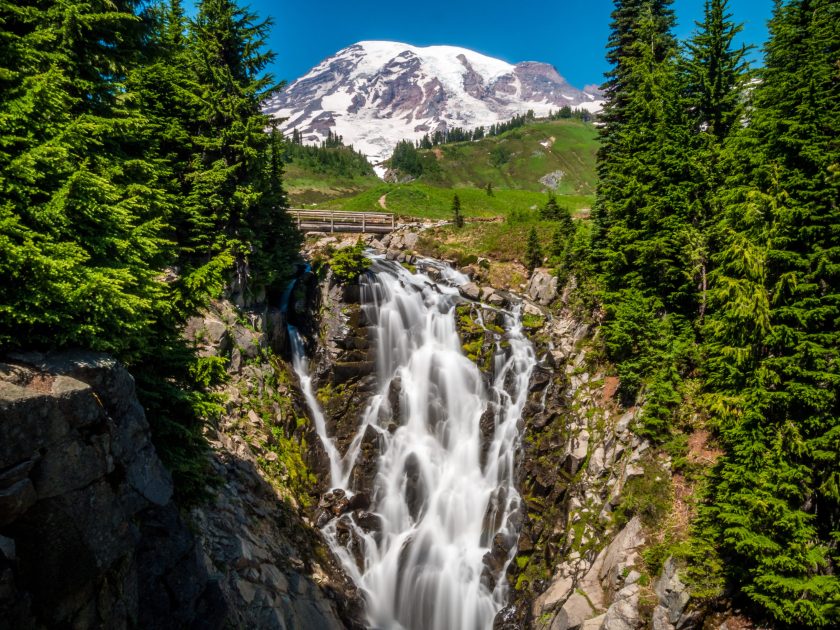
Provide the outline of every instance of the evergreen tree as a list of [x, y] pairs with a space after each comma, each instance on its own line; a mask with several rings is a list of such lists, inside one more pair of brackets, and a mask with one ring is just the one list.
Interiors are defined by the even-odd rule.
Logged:
[[543, 255], [537, 232], [535, 227], [532, 227], [529, 233], [526, 246], [525, 263], [527, 268], [531, 272], [542, 264], [543, 259]]
[[262, 101], [278, 87], [264, 70], [274, 57], [264, 49], [270, 21], [258, 21], [254, 14], [238, 6], [234, 0], [201, 0], [196, 18], [190, 24], [191, 67], [200, 100], [196, 132], [193, 139], [196, 149], [192, 157], [185, 211], [190, 216], [190, 244], [201, 264], [233, 253], [241, 270], [249, 268], [257, 283], [271, 286], [287, 273], [296, 257], [299, 239], [284, 208], [284, 200], [279, 191], [279, 141], [265, 132], [271, 120], [260, 111]]
[[[602, 130], [603, 143], [598, 156], [599, 178], [593, 236], [603, 293], [603, 304], [605, 312], [604, 341], [610, 356], [617, 364], [621, 385], [619, 393], [626, 404], [634, 403], [641, 387], [646, 387], [642, 431], [655, 440], [665, 439], [670, 431], [672, 409], [677, 408], [680, 374], [690, 369], [696, 360], [690, 319], [696, 315], [697, 294], [692, 274], [696, 261], [689, 255], [693, 245], [690, 195], [693, 178], [689, 130], [683, 110], [676, 43], [671, 33], [673, 18], [669, 2], [620, 3], [615, 13], [610, 58], [614, 65], [608, 84], [608, 100]], [[646, 330], [669, 336], [662, 345], [645, 343]], [[637, 313], [638, 308], [651, 309], [645, 313]], [[646, 356], [634, 356], [637, 350]]]
[[782, 622], [802, 627], [835, 626], [840, 622], [838, 563], [838, 524], [840, 520], [840, 369], [840, 240], [837, 236], [840, 223], [840, 179], [837, 166], [840, 162], [840, 89], [836, 63], [840, 53], [840, 6], [836, 2], [802, 0], [776, 4], [766, 51], [766, 63], [754, 92], [747, 125], [726, 152], [730, 177], [721, 195], [724, 208], [721, 230], [724, 246], [716, 258], [706, 333], [708, 339], [707, 382], [712, 394], [714, 416], [726, 453], [715, 474], [702, 522], [725, 557], [729, 575], [755, 603]]
[[[401, 172], [416, 178], [421, 176], [423, 172], [423, 165], [420, 159], [420, 155], [417, 149], [412, 142], [404, 140], [397, 143], [389, 161], [390, 168]], [[436, 131], [436, 138], [438, 133], [441, 133]]]
[[[596, 201], [593, 211], [594, 232], [593, 239], [596, 245], [602, 241], [604, 233], [610, 225], [610, 215], [604, 204], [616, 193], [610, 170], [622, 157], [622, 152], [613, 159], [613, 153], [626, 146], [626, 140], [619, 135], [634, 111], [633, 96], [639, 92], [640, 68], [640, 57], [646, 57], [648, 66], [654, 67], [673, 57], [675, 44], [671, 34], [674, 18], [668, 1], [652, 3], [648, 0], [614, 0], [610, 35], [607, 44], [607, 60], [611, 67], [606, 74], [607, 80], [603, 86], [605, 101], [599, 117], [603, 124], [599, 129], [600, 141], [597, 164], [598, 180]], [[648, 33], [641, 35], [639, 29], [645, 14], [649, 17], [646, 26]]]
[[134, 12], [138, 3], [122, 0], [105, 5], [76, 0], [58, 4], [24, 0], [0, 1], [0, 69], [3, 99], [0, 103], [0, 281], [0, 346], [46, 348], [58, 345], [76, 345], [130, 355], [141, 347], [158, 305], [165, 301], [165, 288], [156, 278], [165, 261], [167, 247], [161, 227], [168, 210], [157, 165], [145, 156], [143, 138], [149, 129], [125, 89], [125, 76], [140, 54], [143, 32]]
[[742, 25], [732, 22], [732, 16], [728, 11], [728, 0], [706, 0], [703, 21], [697, 23], [698, 30], [686, 45], [688, 54], [683, 71], [685, 78], [685, 99], [692, 128], [698, 133], [707, 134], [720, 143], [727, 139], [743, 114], [744, 89], [747, 77], [746, 46], [735, 47], [734, 39], [742, 29]]
[[738, 128], [738, 124], [744, 115], [744, 102], [748, 69], [745, 60], [746, 46], [734, 47], [734, 39], [742, 27], [732, 22], [726, 0], [706, 0], [703, 22], [697, 23], [698, 30], [686, 46], [688, 55], [683, 63], [684, 97], [688, 121], [692, 137], [694, 188], [690, 195], [690, 223], [686, 227], [686, 258], [693, 262], [689, 273], [700, 292], [699, 315], [703, 317], [706, 307], [706, 292], [711, 254], [719, 248], [715, 227], [718, 220], [717, 201], [716, 196], [723, 183], [721, 156], [724, 144]]
[[645, 5], [635, 29], [636, 39], [630, 60], [624, 60], [626, 80], [634, 89], [626, 89], [620, 97], [626, 106], [621, 121], [605, 123], [609, 151], [599, 156], [601, 175], [598, 191], [598, 204], [602, 213], [600, 238], [604, 255], [604, 279], [608, 292], [628, 286], [659, 297], [668, 310], [689, 314], [695, 298], [693, 287], [687, 280], [683, 253], [686, 247], [685, 228], [689, 221], [687, 195], [691, 172], [688, 166], [688, 131], [683, 125], [676, 60], [676, 45], [669, 33], [659, 30], [671, 22], [654, 13], [652, 5]]
[[555, 197], [553, 193], [549, 192], [548, 200], [544, 206], [540, 210], [540, 219], [548, 221], [553, 221], [558, 219], [561, 213]]
[[461, 211], [461, 204], [459, 196], [456, 193], [453, 197], [452, 206], [453, 221], [454, 225], [458, 228], [462, 228], [464, 225], [464, 219], [463, 215]]

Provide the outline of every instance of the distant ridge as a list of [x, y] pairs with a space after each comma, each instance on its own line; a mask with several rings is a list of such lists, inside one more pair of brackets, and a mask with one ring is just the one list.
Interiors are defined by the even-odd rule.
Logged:
[[425, 134], [452, 127], [472, 128], [501, 122], [532, 109], [539, 117], [564, 106], [597, 111], [602, 105], [602, 95], [595, 86], [587, 86], [583, 91], [572, 87], [551, 65], [537, 62], [524, 62], [515, 65], [462, 48], [451, 46], [419, 47], [397, 42], [363, 41], [348, 47], [323, 61], [266, 103], [265, 111], [273, 116], [287, 119], [282, 127], [285, 132], [295, 128], [302, 132], [305, 143], [319, 142], [332, 130], [364, 153], [375, 163], [388, 158], [397, 142], [402, 139], [417, 140]]

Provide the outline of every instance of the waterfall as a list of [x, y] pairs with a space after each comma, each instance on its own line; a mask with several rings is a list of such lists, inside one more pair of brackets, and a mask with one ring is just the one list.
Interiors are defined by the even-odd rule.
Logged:
[[[476, 365], [464, 356], [456, 327], [457, 288], [435, 283], [421, 273], [412, 274], [397, 263], [375, 258], [372, 273], [362, 280], [363, 307], [367, 320], [374, 325], [378, 387], [361, 419], [357, 434], [342, 457], [325, 432], [323, 417], [313, 394], [299, 337], [293, 333], [296, 369], [330, 461], [332, 486], [353, 494], [348, 482], [365, 434], [372, 426], [381, 445], [370, 510], [380, 518], [381, 529], [366, 531], [349, 514], [328, 522], [323, 531], [350, 575], [366, 596], [369, 622], [373, 628], [416, 630], [485, 630], [491, 628], [496, 614], [504, 605], [507, 597], [504, 571], [514, 555], [518, 529], [515, 516], [521, 504], [514, 479], [520, 417], [527, 398], [529, 377], [536, 361], [532, 347], [522, 333], [518, 313], [504, 314], [505, 334], [497, 336], [491, 383], [484, 378]], [[364, 553], [360, 567], [349, 539]], [[452, 283], [462, 280], [454, 274], [442, 274], [442, 280]], [[493, 551], [497, 558], [492, 569], [487, 566]]]

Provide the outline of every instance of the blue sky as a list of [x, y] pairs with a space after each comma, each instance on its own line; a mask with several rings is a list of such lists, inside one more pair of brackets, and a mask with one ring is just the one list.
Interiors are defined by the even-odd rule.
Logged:
[[[273, 70], [276, 79], [292, 81], [336, 51], [360, 40], [385, 39], [420, 45], [445, 44], [465, 47], [514, 63], [521, 61], [539, 61], [551, 63], [575, 86], [601, 82], [605, 71], [604, 50], [613, 2], [609, 0], [471, 0], [467, 1], [419, 0], [408, 2], [377, 0], [242, 0], [261, 16], [270, 16], [274, 21], [270, 45], [278, 56]], [[730, 8], [737, 21], [745, 23], [742, 41], [760, 45], [766, 38], [766, 23], [772, 12], [773, 0], [730, 0]], [[677, 37], [687, 38], [694, 28], [694, 20], [702, 18], [703, 0], [675, 0], [674, 7], [678, 18]]]

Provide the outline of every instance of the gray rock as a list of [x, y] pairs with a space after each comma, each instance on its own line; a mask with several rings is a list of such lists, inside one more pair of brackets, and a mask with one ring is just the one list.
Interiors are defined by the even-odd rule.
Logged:
[[566, 601], [561, 609], [553, 619], [550, 626], [550, 630], [567, 630], [578, 628], [588, 619], [596, 615], [597, 613], [585, 596], [575, 591]]
[[581, 625], [581, 630], [600, 630], [601, 627], [606, 616], [606, 613], [605, 613], [587, 620]]
[[564, 171], [560, 170], [556, 170], [545, 175], [539, 179], [539, 182], [548, 188], [555, 191], [560, 184], [565, 175]]
[[236, 346], [241, 351], [241, 356], [245, 359], [253, 359], [259, 356], [260, 348], [263, 343], [263, 335], [242, 325], [236, 325], [233, 330], [233, 339]]
[[617, 600], [609, 607], [600, 627], [603, 630], [637, 630], [642, 627], [642, 623], [638, 609], [639, 589], [638, 585], [634, 584], [624, 589], [620, 592]]
[[661, 605], [657, 605], [654, 609], [651, 622], [652, 630], [676, 630], [676, 628], [669, 620], [668, 609]]
[[526, 291], [529, 297], [540, 304], [546, 306], [550, 304], [557, 299], [558, 293], [558, 278], [549, 270], [538, 267], [532, 274], [529, 280]]
[[408, 249], [414, 249], [418, 241], [419, 234], [415, 232], [409, 232], [404, 235], [403, 240], [403, 248]]
[[599, 476], [604, 472], [606, 459], [604, 447], [600, 444], [592, 453], [589, 461], [588, 470], [589, 474], [595, 477]]
[[523, 306], [523, 314], [542, 317], [546, 314], [542, 311], [539, 307], [532, 303], [528, 301], [524, 301]]
[[459, 291], [462, 296], [472, 300], [478, 300], [480, 297], [481, 291], [478, 285], [472, 282], [469, 282], [464, 284], [459, 287]]
[[659, 599], [660, 606], [666, 610], [669, 623], [673, 625], [679, 625], [690, 598], [687, 586], [679, 579], [676, 562], [673, 557], [669, 557], [663, 567], [662, 574], [655, 584], [655, 591]]
[[495, 292], [488, 297], [487, 302], [491, 305], [498, 308], [502, 308], [506, 307], [508, 302], [505, 297], [498, 293]]
[[638, 556], [637, 549], [645, 542], [640, 519], [636, 516], [621, 530], [607, 548], [603, 564], [599, 571], [599, 579], [615, 592], [618, 588], [619, 578], [625, 568], [632, 568]]
[[586, 429], [580, 431], [576, 438], [571, 441], [569, 445], [569, 449], [563, 465], [570, 474], [576, 473], [584, 459], [587, 455], [590, 435]]

